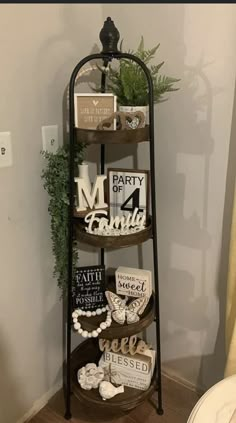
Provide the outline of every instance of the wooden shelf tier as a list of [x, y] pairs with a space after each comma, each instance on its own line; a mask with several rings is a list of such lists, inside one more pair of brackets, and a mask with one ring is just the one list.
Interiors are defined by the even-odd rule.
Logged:
[[149, 141], [149, 126], [147, 125], [143, 128], [134, 129], [114, 130], [95, 130], [79, 128], [75, 128], [77, 143], [96, 144], [134, 144]]
[[137, 245], [142, 243], [146, 241], [152, 237], [152, 231], [151, 218], [149, 218], [148, 224], [145, 229], [139, 232], [133, 234], [116, 236], [100, 236], [87, 233], [85, 229], [85, 224], [78, 219], [75, 218], [74, 227], [76, 239], [83, 243], [85, 243], [96, 247], [103, 248], [116, 248], [127, 247]]
[[[154, 320], [155, 316], [154, 293], [150, 298], [149, 302], [145, 309], [144, 313], [140, 316], [140, 320], [138, 322], [131, 324], [127, 324], [121, 325], [113, 321], [110, 327], [102, 331], [99, 336], [100, 338], [109, 339], [128, 337], [139, 333], [150, 325]], [[90, 332], [98, 328], [101, 322], [105, 321], [106, 313], [101, 314], [103, 315], [91, 317], [82, 316], [78, 317], [78, 320], [81, 324], [83, 329]]]
[[92, 410], [100, 410], [118, 412], [122, 411], [125, 412], [133, 409], [149, 398], [150, 398], [154, 391], [156, 386], [156, 375], [154, 374], [151, 385], [146, 391], [131, 388], [124, 386], [124, 392], [106, 401], [102, 400], [100, 395], [98, 389], [87, 390], [83, 390], [78, 383], [77, 378], [77, 373], [79, 369], [89, 363], [93, 362], [97, 364], [102, 353], [99, 349], [97, 340], [88, 339], [81, 344], [72, 352], [71, 359], [71, 367], [72, 389], [75, 396], [89, 408], [93, 407]]

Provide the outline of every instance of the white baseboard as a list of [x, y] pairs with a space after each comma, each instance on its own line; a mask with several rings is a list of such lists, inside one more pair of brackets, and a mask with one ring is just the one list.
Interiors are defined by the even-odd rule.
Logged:
[[61, 386], [61, 382], [52, 387], [49, 391], [44, 394], [40, 399], [36, 400], [31, 408], [23, 417], [19, 419], [16, 423], [26, 423], [36, 415], [48, 402], [52, 396], [56, 394], [56, 392], [60, 390]]

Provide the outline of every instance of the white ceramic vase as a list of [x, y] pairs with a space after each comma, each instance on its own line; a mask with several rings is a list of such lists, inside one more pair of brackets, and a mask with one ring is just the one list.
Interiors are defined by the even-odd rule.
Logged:
[[140, 111], [144, 113], [145, 120], [142, 126], [143, 127], [149, 123], [149, 106], [119, 106], [119, 111], [123, 112], [127, 112], [127, 113]]
[[[91, 182], [89, 176], [89, 169], [88, 164], [87, 164], [83, 162], [82, 164], [78, 165], [78, 175], [79, 177], [84, 179], [86, 187], [88, 190], [89, 193], [91, 189]], [[81, 200], [81, 201], [82, 204], [80, 205], [86, 208], [88, 206], [86, 201], [83, 197]]]

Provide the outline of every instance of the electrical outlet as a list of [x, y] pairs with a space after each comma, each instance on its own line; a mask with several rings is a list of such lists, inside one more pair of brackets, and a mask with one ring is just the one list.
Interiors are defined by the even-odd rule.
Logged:
[[53, 125], [49, 126], [43, 126], [42, 129], [42, 134], [43, 150], [46, 151], [53, 153], [57, 153], [56, 152], [59, 146], [58, 137], [58, 125]]
[[0, 168], [3, 167], [11, 167], [13, 163], [12, 158], [12, 154], [11, 137], [11, 133], [9, 132], [0, 132]]

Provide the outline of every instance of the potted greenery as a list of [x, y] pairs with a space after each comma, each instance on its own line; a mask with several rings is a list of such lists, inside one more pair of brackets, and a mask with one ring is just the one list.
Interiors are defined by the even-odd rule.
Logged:
[[[148, 105], [148, 86], [145, 74], [141, 67], [135, 62], [128, 59], [120, 59], [120, 66], [116, 69], [109, 64], [105, 70], [108, 79], [107, 90], [117, 96], [117, 101], [119, 106], [119, 110], [127, 112], [142, 111], [147, 117]], [[144, 38], [142, 37], [136, 52], [129, 50], [128, 52], [140, 58], [145, 63], [149, 70], [153, 81], [154, 93], [154, 103], [159, 103], [167, 100], [163, 97], [165, 93], [175, 91], [179, 89], [175, 87], [175, 83], [181, 80], [175, 78], [163, 75], [159, 75], [160, 68], [164, 65], [164, 61], [156, 65], [150, 65], [151, 60], [154, 58], [160, 43], [151, 49], [144, 49]], [[122, 41], [119, 49], [122, 51]], [[99, 68], [100, 70], [104, 72], [104, 68]]]
[[[48, 209], [51, 219], [51, 230], [52, 248], [55, 260], [54, 269], [54, 276], [57, 277], [58, 286], [62, 289], [62, 293], [64, 294], [67, 283], [68, 255], [68, 215], [69, 193], [69, 145], [64, 145], [59, 148], [55, 154], [45, 151], [41, 152], [46, 161], [46, 165], [43, 170], [41, 176], [43, 181], [43, 185], [49, 196], [49, 204]], [[76, 156], [75, 161], [76, 166], [82, 163], [84, 154], [84, 149], [85, 145], [77, 143], [75, 153]], [[78, 257], [78, 253], [75, 243], [73, 249], [73, 270], [74, 272]], [[75, 168], [75, 173], [78, 171]]]

